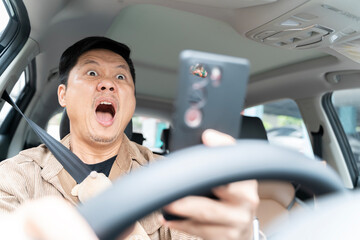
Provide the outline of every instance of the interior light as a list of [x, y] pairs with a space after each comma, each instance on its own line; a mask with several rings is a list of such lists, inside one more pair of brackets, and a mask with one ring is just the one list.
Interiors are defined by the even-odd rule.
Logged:
[[339, 39], [339, 35], [335, 34], [333, 35], [329, 38], [329, 40], [332, 44], [333, 43], [337, 40]]
[[299, 22], [292, 19], [289, 19], [281, 23], [282, 26], [286, 26], [295, 27], [301, 25], [301, 23], [299, 23]]

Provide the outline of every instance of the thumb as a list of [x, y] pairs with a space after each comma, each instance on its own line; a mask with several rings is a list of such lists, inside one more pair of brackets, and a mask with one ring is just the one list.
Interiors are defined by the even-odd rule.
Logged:
[[208, 146], [212, 147], [217, 146], [231, 145], [235, 144], [235, 142], [236, 140], [231, 136], [227, 134], [211, 129], [208, 129], [204, 131], [202, 135], [202, 140], [205, 145]]

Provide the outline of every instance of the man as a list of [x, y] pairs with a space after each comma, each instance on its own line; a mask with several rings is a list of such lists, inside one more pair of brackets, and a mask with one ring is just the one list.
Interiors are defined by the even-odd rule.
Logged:
[[[58, 88], [58, 99], [61, 106], [66, 107], [70, 122], [70, 134], [62, 139], [62, 143], [93, 169], [103, 174], [111, 180], [115, 179], [153, 161], [157, 157], [148, 149], [129, 141], [124, 132], [135, 110], [135, 71], [130, 56], [130, 49], [125, 45], [103, 37], [90, 37], [77, 42], [66, 50], [61, 57], [59, 68], [59, 76], [61, 83]], [[139, 227], [152, 239], [197, 239], [196, 235], [205, 239], [251, 239], [252, 230], [252, 223], [258, 202], [257, 185], [256, 181], [248, 181], [234, 183], [213, 189], [214, 193], [220, 200], [214, 200], [203, 197], [185, 197], [165, 207], [168, 212], [186, 217], [185, 221], [165, 221], [158, 212], [154, 213], [140, 221]], [[0, 166], [0, 176], [2, 180], [0, 184], [0, 209], [5, 212], [11, 212], [29, 199], [36, 199], [45, 196], [61, 196], [74, 205], [78, 203], [81, 199], [76, 190], [85, 183], [76, 183], [44, 145], [24, 151], [13, 158], [2, 162]], [[235, 141], [229, 136], [209, 129], [203, 136], [204, 144], [211, 146], [231, 144]], [[88, 191], [97, 191], [92, 188], [87, 188]]]

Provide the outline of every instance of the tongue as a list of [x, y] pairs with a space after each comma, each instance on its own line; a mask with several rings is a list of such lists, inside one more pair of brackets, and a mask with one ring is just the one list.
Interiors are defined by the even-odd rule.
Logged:
[[112, 117], [111, 113], [107, 112], [105, 112], [97, 111], [96, 113], [97, 119], [101, 122], [107, 122], [111, 121], [113, 117]]

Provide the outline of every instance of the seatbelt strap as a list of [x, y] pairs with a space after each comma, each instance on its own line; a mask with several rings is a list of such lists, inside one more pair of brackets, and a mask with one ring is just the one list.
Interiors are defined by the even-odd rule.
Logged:
[[78, 157], [67, 148], [41, 128], [35, 123], [31, 120], [26, 117], [18, 107], [12, 100], [9, 95], [5, 90], [1, 98], [10, 104], [16, 111], [22, 115], [29, 125], [51, 152], [55, 157], [62, 165], [67, 172], [74, 178], [77, 183], [81, 183], [90, 173], [91, 171], [86, 164], [81, 161]]
[[313, 150], [315, 155], [322, 159], [322, 139], [324, 131], [323, 132], [323, 128], [320, 124], [319, 131], [317, 132], [311, 132], [311, 133], [313, 140]]

